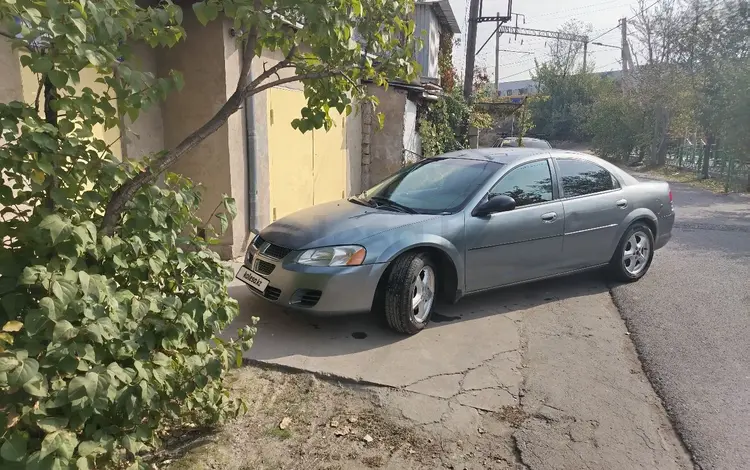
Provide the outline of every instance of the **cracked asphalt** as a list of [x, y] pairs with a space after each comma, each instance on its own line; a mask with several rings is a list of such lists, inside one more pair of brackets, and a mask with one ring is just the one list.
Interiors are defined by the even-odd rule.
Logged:
[[704, 469], [750, 469], [750, 315], [750, 195], [717, 195], [708, 191], [672, 183], [677, 219], [671, 242], [656, 253], [650, 272], [638, 283], [612, 287], [613, 296], [631, 332], [645, 370], [668, 411], [697, 465]]

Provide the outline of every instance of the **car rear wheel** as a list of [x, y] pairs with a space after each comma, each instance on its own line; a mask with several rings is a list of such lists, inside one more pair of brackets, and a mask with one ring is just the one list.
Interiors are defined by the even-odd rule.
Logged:
[[398, 332], [408, 334], [415, 334], [423, 329], [429, 321], [435, 300], [437, 281], [436, 276], [437, 270], [434, 263], [423, 253], [408, 253], [398, 258], [394, 261], [384, 288], [384, 307], [386, 319], [389, 327]]
[[610, 271], [614, 278], [620, 281], [627, 282], [631, 282], [636, 281], [645, 275], [651, 264], [653, 256], [654, 239], [650, 228], [645, 224], [641, 222], [634, 222], [623, 235], [617, 249], [610, 262]]

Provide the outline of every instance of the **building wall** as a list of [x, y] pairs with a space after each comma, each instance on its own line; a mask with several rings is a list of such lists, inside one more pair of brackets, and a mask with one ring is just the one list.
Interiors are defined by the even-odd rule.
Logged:
[[375, 112], [385, 114], [385, 121], [382, 129], [377, 129], [377, 120], [374, 115], [369, 125], [363, 120], [363, 133], [369, 134], [369, 155], [368, 162], [363, 163], [363, 178], [362, 185], [369, 188], [403, 167], [404, 134], [404, 117], [408, 99], [405, 91], [390, 86], [387, 90], [373, 85], [368, 85], [368, 92], [379, 98], [379, 104]]
[[432, 79], [438, 79], [439, 76], [437, 63], [439, 46], [439, 33], [440, 29], [437, 17], [433, 11], [431, 4], [416, 4], [414, 13], [415, 17], [415, 34], [422, 38], [423, 46], [416, 51], [416, 59], [422, 68], [420, 76]]
[[5, 103], [23, 98], [23, 89], [21, 80], [20, 65], [16, 52], [12, 50], [10, 40], [0, 35], [0, 102]]
[[429, 23], [429, 40], [428, 51], [427, 74], [423, 73], [423, 75], [429, 78], [439, 80], [440, 75], [438, 63], [440, 43], [440, 26], [437, 17], [431, 9], [432, 20]]
[[[126, 115], [121, 118], [122, 154], [124, 158], [133, 159], [140, 159], [147, 155], [160, 151], [164, 149], [164, 133], [161, 103], [157, 103], [148, 108], [142, 109], [135, 123]], [[157, 51], [146, 44], [141, 43], [132, 45], [135, 57], [130, 65], [137, 70], [151, 73], [154, 78], [158, 77]]]
[[[181, 91], [171, 93], [162, 106], [165, 148], [172, 148], [210, 119], [223, 105], [227, 97], [226, 82], [224, 27], [223, 21], [214, 21], [205, 26], [201, 25], [191, 12], [186, 11], [183, 23], [186, 30], [186, 39], [169, 49], [157, 50], [158, 71], [160, 76], [168, 76], [170, 69], [181, 70], [185, 84]], [[205, 224], [214, 210], [220, 203], [223, 194], [233, 194], [228, 125], [224, 125], [176, 162], [169, 170], [186, 176], [203, 185], [203, 203], [197, 214]], [[240, 247], [232, 249], [233, 231], [241, 229], [235, 221], [217, 249], [222, 256], [228, 258], [240, 253]]]
[[417, 106], [415, 102], [407, 99], [405, 104], [405, 108], [403, 118], [403, 126], [404, 130], [403, 135], [403, 147], [405, 152], [404, 161], [412, 162], [420, 159], [421, 155], [421, 139], [417, 131]]

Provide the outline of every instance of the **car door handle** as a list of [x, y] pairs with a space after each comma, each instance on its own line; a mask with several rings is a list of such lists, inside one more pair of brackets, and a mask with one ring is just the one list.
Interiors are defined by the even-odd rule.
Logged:
[[557, 213], [555, 212], [550, 212], [542, 215], [541, 218], [545, 223], [549, 223], [554, 222], [557, 218]]
[[617, 207], [622, 208], [626, 208], [628, 204], [627, 200], [626, 199], [622, 199], [617, 201], [616, 202]]

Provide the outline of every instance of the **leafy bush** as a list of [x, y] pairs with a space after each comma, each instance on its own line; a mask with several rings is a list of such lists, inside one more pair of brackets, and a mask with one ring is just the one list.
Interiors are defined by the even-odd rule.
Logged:
[[[196, 233], [201, 221], [194, 215], [201, 200], [198, 188], [185, 178], [168, 174], [162, 186], [146, 186], [130, 202], [113, 237], [97, 233], [104, 203], [123, 180], [144, 169], [144, 163], [116, 161], [103, 142], [93, 137], [89, 126], [79, 124], [87, 108], [79, 101], [58, 99], [54, 107], [69, 106], [67, 116], [54, 125], [40, 118], [35, 108], [16, 102], [0, 105], [3, 145], [0, 149], [0, 170], [6, 183], [0, 187], [0, 234], [3, 240], [0, 263], [0, 468], [96, 468], [136, 461], [135, 456], [159, 444], [159, 433], [163, 427], [214, 423], [239, 411], [241, 404], [231, 399], [221, 382], [225, 372], [251, 344], [254, 328], [247, 326], [240, 333], [238, 342], [224, 342], [215, 337], [238, 313], [238, 305], [226, 292], [233, 273]], [[224, 229], [235, 211], [232, 199], [225, 199], [215, 219]]]

